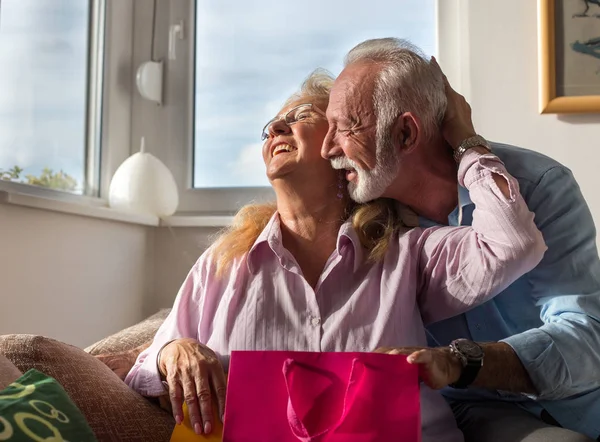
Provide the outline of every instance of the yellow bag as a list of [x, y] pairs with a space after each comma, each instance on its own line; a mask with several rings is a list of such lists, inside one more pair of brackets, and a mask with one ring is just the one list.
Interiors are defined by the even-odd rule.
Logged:
[[171, 437], [170, 442], [196, 442], [205, 441], [222, 442], [223, 426], [218, 416], [218, 412], [214, 412], [213, 415], [216, 418], [213, 424], [213, 430], [210, 435], [198, 435], [193, 431], [187, 406], [184, 402], [183, 408], [184, 418], [182, 425], [175, 425], [175, 427]]

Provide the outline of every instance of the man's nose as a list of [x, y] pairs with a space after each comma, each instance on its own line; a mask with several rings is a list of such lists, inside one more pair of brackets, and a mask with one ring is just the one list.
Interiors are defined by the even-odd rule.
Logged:
[[328, 160], [334, 157], [339, 156], [344, 154], [339, 144], [336, 139], [335, 132], [331, 129], [327, 134], [322, 145], [321, 154], [324, 159]]

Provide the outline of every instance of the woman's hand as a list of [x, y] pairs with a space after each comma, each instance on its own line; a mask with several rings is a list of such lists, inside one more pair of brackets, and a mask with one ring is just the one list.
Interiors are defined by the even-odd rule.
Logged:
[[450, 85], [445, 75], [434, 57], [431, 57], [431, 64], [434, 70], [438, 71], [443, 78], [447, 100], [447, 106], [442, 127], [442, 132], [445, 139], [455, 151], [459, 147], [460, 143], [476, 134], [473, 124], [471, 114], [471, 108], [469, 104], [463, 96], [455, 91]]
[[18, 368], [10, 361], [4, 355], [0, 354], [0, 390], [4, 389], [19, 378], [22, 374]]
[[120, 379], [124, 380], [134, 364], [140, 353], [147, 349], [151, 345], [152, 341], [150, 341], [132, 349], [110, 354], [103, 354], [94, 356], [110, 368]]
[[462, 370], [462, 366], [459, 360], [451, 352], [449, 347], [425, 348], [427, 347], [402, 347], [398, 348], [379, 348], [374, 352], [398, 355], [407, 355], [407, 361], [411, 364], [419, 364], [419, 375], [422, 381], [432, 389], [441, 389], [459, 380]]
[[159, 370], [166, 379], [169, 389], [169, 394], [175, 420], [179, 425], [183, 420], [183, 413], [182, 408], [184, 399], [189, 411], [192, 426], [197, 434], [211, 434], [214, 421], [211, 388], [215, 394], [219, 412], [219, 418], [223, 418], [225, 407], [226, 377], [222, 366], [216, 354], [209, 348], [190, 338], [183, 338], [171, 342], [162, 349], [159, 360]]

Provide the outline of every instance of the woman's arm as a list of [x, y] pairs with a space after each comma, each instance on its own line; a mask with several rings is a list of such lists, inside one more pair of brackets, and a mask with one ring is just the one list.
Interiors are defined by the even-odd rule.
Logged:
[[529, 210], [519, 191], [518, 183], [506, 170], [502, 162], [494, 155], [481, 153], [472, 149], [463, 156], [458, 173], [459, 183], [468, 189], [475, 208], [472, 227], [443, 227], [426, 229], [420, 239], [420, 252], [421, 284], [419, 295], [419, 302], [424, 322], [429, 323], [452, 317], [486, 301], [496, 295], [521, 276], [534, 268], [541, 260], [546, 249], [543, 237], [533, 222], [534, 216]]
[[[212, 405], [212, 392], [214, 392], [220, 418], [224, 415], [226, 380], [224, 370], [218, 357], [215, 352], [202, 343], [204, 337], [198, 335], [206, 304], [206, 288], [217, 286], [212, 277], [213, 273], [209, 267], [211, 248], [202, 256], [191, 270], [179, 292], [171, 312], [157, 333], [150, 347], [140, 354], [134, 366], [126, 377], [125, 382], [137, 391], [146, 396], [161, 396], [168, 392], [174, 418], [179, 425], [183, 420], [183, 402], [187, 404], [192, 425], [197, 434], [211, 434], [215, 420]], [[220, 301], [213, 296], [211, 301]]]
[[202, 257], [198, 262], [192, 267], [177, 296], [172, 309], [168, 316], [157, 332], [151, 345], [139, 355], [134, 366], [125, 378], [125, 382], [132, 388], [144, 396], [159, 396], [166, 393], [157, 365], [157, 359], [158, 353], [164, 345], [176, 339], [183, 338], [192, 338], [197, 339], [199, 322], [201, 316], [202, 300], [201, 267]]

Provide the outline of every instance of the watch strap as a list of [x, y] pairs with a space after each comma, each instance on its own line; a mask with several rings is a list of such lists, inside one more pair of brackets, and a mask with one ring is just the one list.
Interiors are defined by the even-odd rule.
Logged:
[[465, 389], [469, 387], [475, 380], [480, 370], [482, 365], [482, 361], [467, 360], [466, 366], [464, 364], [460, 378], [454, 383], [449, 386], [457, 389]]
[[466, 152], [470, 149], [476, 147], [482, 147], [491, 152], [491, 148], [489, 144], [485, 138], [479, 135], [476, 135], [463, 140], [460, 144], [454, 151], [453, 155], [456, 162], [459, 163]]

